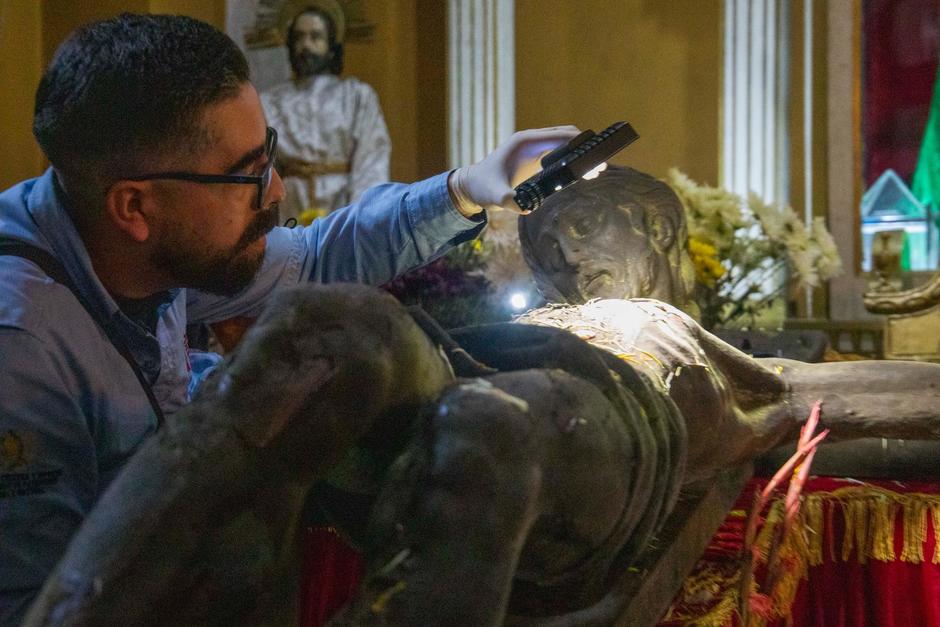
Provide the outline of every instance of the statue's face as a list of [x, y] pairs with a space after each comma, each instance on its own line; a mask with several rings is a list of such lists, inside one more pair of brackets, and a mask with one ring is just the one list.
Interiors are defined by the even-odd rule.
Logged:
[[536, 246], [545, 276], [570, 302], [583, 302], [593, 298], [621, 298], [648, 294], [648, 275], [642, 271], [648, 264], [643, 262], [650, 252], [648, 237], [643, 227], [642, 209], [631, 202], [605, 208], [592, 204], [574, 203], [555, 213], [551, 221], [545, 220], [538, 231]]
[[290, 62], [295, 74], [299, 78], [320, 74], [326, 72], [329, 66], [331, 54], [330, 50], [329, 29], [327, 22], [321, 15], [314, 13], [303, 13], [295, 20], [292, 31], [290, 53]]
[[657, 281], [664, 279], [660, 275], [669, 264], [665, 254], [673, 244], [672, 227], [664, 223], [659, 209], [648, 205], [661, 199], [661, 195], [650, 192], [666, 185], [640, 172], [619, 170], [605, 172], [597, 180], [582, 182], [552, 196], [538, 211], [521, 219], [520, 228], [525, 229], [524, 245], [528, 248], [526, 255], [542, 290], [550, 300], [560, 297], [571, 303], [580, 303], [595, 298], [622, 298], [659, 297]]

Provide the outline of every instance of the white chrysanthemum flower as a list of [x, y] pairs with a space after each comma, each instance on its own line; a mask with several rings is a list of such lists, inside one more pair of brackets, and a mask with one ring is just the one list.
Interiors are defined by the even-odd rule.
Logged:
[[806, 245], [799, 247], [788, 248], [788, 257], [794, 272], [794, 277], [799, 285], [807, 285], [813, 287], [818, 287], [819, 283], [819, 276], [816, 265], [816, 261], [819, 255], [818, 247], [812, 244], [807, 240]]
[[813, 220], [812, 227], [812, 238], [818, 245], [820, 254], [818, 262], [818, 267], [820, 278], [824, 280], [834, 277], [842, 272], [842, 262], [835, 243], [825, 224], [825, 220], [821, 217], [817, 217]]
[[767, 202], [752, 192], [746, 201], [726, 190], [700, 185], [676, 169], [671, 169], [667, 178], [685, 207], [690, 237], [712, 247], [716, 258], [727, 271], [703, 292], [699, 303], [704, 319], [707, 312], [711, 324], [727, 324], [733, 316], [752, 315], [777, 295], [783, 284], [782, 269], [788, 266], [794, 279], [801, 284], [815, 286], [841, 271], [841, 263], [833, 241], [821, 219], [807, 226], [790, 205]]
[[686, 209], [688, 228], [690, 236], [714, 246], [720, 254], [726, 252], [733, 245], [735, 230], [745, 225], [742, 215], [742, 207], [743, 201], [741, 197], [723, 189], [698, 184], [682, 172], [672, 167], [668, 174], [667, 181], [674, 189]]
[[748, 197], [748, 206], [759, 222], [765, 234], [771, 239], [778, 240], [783, 238], [785, 221], [784, 214], [777, 205], [765, 202], [758, 194], [751, 192]]

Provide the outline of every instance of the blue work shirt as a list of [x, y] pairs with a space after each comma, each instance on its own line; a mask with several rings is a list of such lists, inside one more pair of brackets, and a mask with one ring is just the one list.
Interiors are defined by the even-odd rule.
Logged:
[[[132, 369], [68, 288], [55, 282], [32, 262], [15, 256], [0, 256], [0, 624], [17, 624], [83, 520], [113, 477], [157, 426], [155, 413]], [[410, 268], [434, 260], [456, 244], [477, 236], [485, 222], [464, 218], [451, 203], [446, 173], [412, 185], [384, 184], [366, 191], [358, 202], [304, 228], [277, 228], [268, 234], [263, 264], [251, 284], [236, 297], [222, 297], [188, 289], [171, 290], [158, 306], [155, 334], [125, 315], [97, 278], [85, 247], [66, 209], [64, 198], [51, 170], [0, 193], [0, 235], [42, 247], [62, 263], [79, 293], [103, 319], [110, 320], [150, 383], [163, 413], [170, 414], [189, 402], [200, 381], [222, 359], [216, 354], [189, 351], [185, 334], [186, 324], [218, 321], [237, 316], [257, 316], [274, 289], [303, 281], [381, 284]]]

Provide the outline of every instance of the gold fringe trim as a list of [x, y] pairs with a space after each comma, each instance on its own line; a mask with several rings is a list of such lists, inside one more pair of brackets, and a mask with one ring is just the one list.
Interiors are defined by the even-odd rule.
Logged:
[[[875, 486], [846, 487], [827, 493], [814, 493], [807, 498], [832, 502], [828, 508], [830, 517], [837, 515], [835, 504], [839, 504], [845, 525], [842, 541], [841, 560], [848, 561], [854, 549], [856, 561], [863, 564], [869, 559], [880, 561], [899, 561], [911, 563], [921, 563], [925, 560], [924, 547], [927, 536], [928, 515], [931, 516], [935, 532], [940, 532], [940, 495], [920, 493], [900, 493]], [[902, 526], [900, 555], [895, 546], [896, 526], [899, 519]], [[831, 537], [832, 525], [827, 524], [828, 530], [830, 548], [834, 548], [835, 539]], [[935, 563], [940, 563], [940, 557], [936, 549], [932, 558]]]
[[922, 501], [914, 501], [902, 509], [903, 521], [903, 544], [900, 558], [902, 562], [908, 562], [918, 564], [923, 563], [924, 559], [923, 546], [927, 536], [927, 520], [928, 504]]
[[772, 502], [770, 506], [765, 520], [762, 527], [754, 541], [754, 546], [759, 550], [760, 560], [765, 563], [769, 555], [769, 550], [778, 524], [782, 523], [783, 519], [784, 505], [782, 498]]
[[678, 597], [683, 603], [693, 605], [706, 603], [715, 598], [720, 600], [701, 614], [694, 615], [677, 611], [672, 607], [662, 621], [679, 621], [685, 627], [725, 627], [730, 624], [733, 616], [737, 613], [738, 603], [738, 580], [740, 576], [740, 570], [736, 570], [732, 573], [724, 573], [714, 569], [707, 568], [686, 578]]
[[[775, 499], [769, 507], [766, 518], [755, 540], [760, 562], [766, 564], [773, 542], [780, 541], [778, 556], [780, 562], [779, 577], [772, 590], [762, 590], [772, 601], [772, 609], [776, 619], [787, 619], [801, 581], [808, 578], [810, 567], [822, 565], [827, 553], [831, 561], [854, 559], [864, 565], [868, 560], [905, 562], [919, 564], [927, 559], [924, 549], [930, 522], [936, 535], [940, 539], [940, 494], [902, 493], [871, 485], [844, 487], [830, 492], [815, 492], [804, 495], [797, 520], [787, 537], [779, 538], [784, 516], [783, 498]], [[666, 618], [679, 621], [686, 627], [724, 627], [730, 624], [739, 607], [740, 569], [730, 574], [707, 568], [686, 579], [679, 597], [681, 604], [703, 604], [715, 598], [716, 604], [700, 615], [681, 615], [672, 609]], [[839, 515], [844, 523], [840, 549], [834, 533]], [[940, 564], [940, 540], [929, 558], [933, 564]], [[751, 614], [748, 627], [762, 627], [766, 621]], [[901, 547], [895, 548], [896, 524], [902, 524]], [[750, 592], [758, 592], [756, 583]]]
[[823, 548], [823, 540], [826, 530], [824, 518], [824, 509], [822, 500], [811, 495], [804, 499], [802, 506], [802, 514], [807, 536], [807, 559], [810, 566], [819, 566], [824, 562]]
[[732, 593], [724, 596], [717, 606], [710, 611], [704, 616], [687, 623], [687, 627], [724, 627], [728, 625], [737, 610], [738, 604], [737, 593]]
[[940, 541], [937, 537], [940, 533], [940, 504], [932, 503], [930, 505], [930, 510], [932, 514], [932, 520], [935, 537], [935, 548], [932, 560], [932, 564], [940, 564]]
[[[775, 583], [772, 590], [763, 590], [773, 602], [773, 610], [775, 617], [780, 618], [789, 614], [801, 581], [807, 578], [811, 551], [806, 524], [801, 515], [790, 534], [782, 538], [782, 542], [778, 552], [778, 559], [781, 566], [778, 579]], [[758, 625], [765, 625], [764, 621], [753, 615], [751, 623]], [[761, 555], [766, 555], [770, 548], [761, 546]], [[778, 500], [775, 505], [779, 504], [782, 512], [783, 500]], [[782, 524], [782, 514], [780, 520], [778, 524]]]

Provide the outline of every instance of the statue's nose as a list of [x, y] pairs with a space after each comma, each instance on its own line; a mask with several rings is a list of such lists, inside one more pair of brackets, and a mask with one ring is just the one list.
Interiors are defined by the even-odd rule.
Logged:
[[545, 255], [548, 265], [553, 272], [572, 272], [577, 270], [578, 263], [574, 260], [578, 256], [576, 248], [574, 251], [556, 238], [551, 237], [543, 240]]
[[583, 247], [576, 242], [559, 241], [559, 254], [561, 261], [563, 270], [576, 271], [584, 260]]

